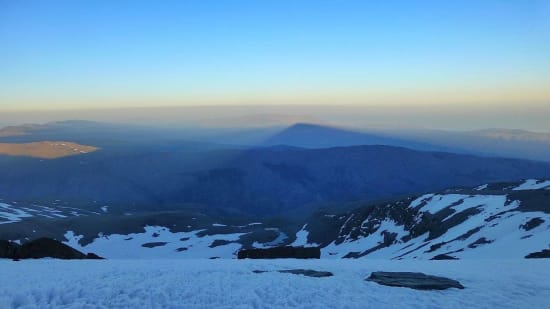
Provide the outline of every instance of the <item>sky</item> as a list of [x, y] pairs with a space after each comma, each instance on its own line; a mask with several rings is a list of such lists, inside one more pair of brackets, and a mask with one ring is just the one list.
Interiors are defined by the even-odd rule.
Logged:
[[550, 104], [550, 1], [319, 1], [61, 1], [0, 1], [0, 111], [143, 107], [162, 106], [251, 105], [345, 105], [391, 107], [431, 106], [456, 108], [494, 110], [516, 106], [542, 108]]

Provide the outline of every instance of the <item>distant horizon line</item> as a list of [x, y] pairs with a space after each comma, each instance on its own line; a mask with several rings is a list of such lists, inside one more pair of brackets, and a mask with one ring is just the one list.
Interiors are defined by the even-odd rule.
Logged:
[[259, 108], [266, 107], [264, 108], [320, 107], [336, 107], [371, 108], [429, 107], [446, 108], [453, 108], [466, 106], [480, 108], [511, 106], [518, 104], [523, 104], [546, 107], [550, 106], [550, 98], [546, 100], [526, 101], [490, 102], [455, 102], [451, 103], [447, 102], [444, 103], [430, 102], [400, 103], [396, 102], [374, 103], [357, 103], [353, 102], [337, 103], [236, 103], [204, 103], [182, 104], [141, 105], [137, 104], [133, 105], [113, 106], [103, 105], [96, 106], [92, 105], [78, 106], [61, 106], [51, 107], [39, 106], [17, 107], [0, 107], [0, 112], [27, 112], [50, 111], [67, 111], [90, 110], [108, 110], [145, 109], [193, 108], [243, 108], [252, 107]]

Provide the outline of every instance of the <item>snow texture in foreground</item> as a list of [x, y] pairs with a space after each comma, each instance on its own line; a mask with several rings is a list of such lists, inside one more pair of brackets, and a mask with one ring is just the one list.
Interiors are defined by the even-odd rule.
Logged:
[[[115, 260], [93, 261], [63, 261], [46, 259], [15, 262], [0, 259], [0, 308], [208, 308], [547, 308], [550, 297], [550, 260], [479, 260], [457, 261], [395, 261], [373, 260]], [[373, 271], [418, 271], [459, 280], [466, 288], [462, 290], [425, 291], [383, 286], [363, 280]], [[285, 273], [271, 272], [256, 274], [253, 270], [273, 270], [303, 268], [333, 272], [335, 276], [326, 278], [313, 278]]]

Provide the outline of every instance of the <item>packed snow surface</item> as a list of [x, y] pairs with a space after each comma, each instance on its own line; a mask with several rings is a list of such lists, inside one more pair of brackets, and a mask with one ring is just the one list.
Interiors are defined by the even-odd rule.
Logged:
[[[0, 259], [0, 308], [531, 308], [547, 308], [550, 295], [550, 260], [478, 260], [456, 261], [395, 261], [364, 259], [360, 260], [275, 260], [137, 260], [64, 261], [49, 259], [14, 261]], [[441, 291], [421, 291], [404, 288], [383, 286], [363, 280], [374, 271], [419, 271], [429, 274], [443, 276], [458, 280], [466, 287], [462, 290], [452, 289]], [[334, 277], [314, 278], [275, 271], [298, 268], [332, 272]], [[266, 270], [266, 273], [253, 273], [253, 270]]]

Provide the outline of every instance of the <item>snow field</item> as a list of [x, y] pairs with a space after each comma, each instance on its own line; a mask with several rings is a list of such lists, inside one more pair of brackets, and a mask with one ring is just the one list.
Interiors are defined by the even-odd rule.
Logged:
[[[349, 260], [208, 260], [204, 259], [168, 260], [131, 260], [67, 261], [44, 259], [18, 261], [0, 260], [0, 308], [531, 308], [547, 308], [550, 297], [550, 260], [524, 260], [392, 261], [371, 259]], [[381, 286], [364, 280], [373, 271], [418, 271], [459, 280], [466, 288], [462, 290], [452, 289], [441, 291], [419, 291], [411, 289]], [[266, 270], [270, 271], [303, 268], [333, 272], [335, 276], [326, 278], [314, 278], [276, 272], [256, 274], [252, 270]]]

